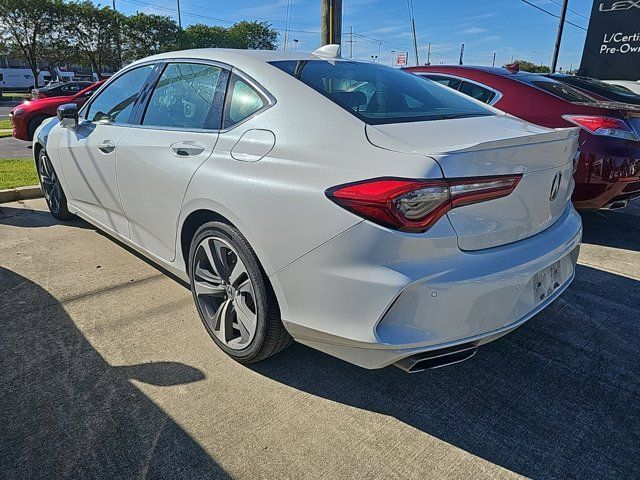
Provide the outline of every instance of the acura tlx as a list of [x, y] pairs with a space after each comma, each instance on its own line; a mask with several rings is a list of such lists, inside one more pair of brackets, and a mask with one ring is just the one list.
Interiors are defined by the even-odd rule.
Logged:
[[43, 191], [53, 216], [63, 220], [78, 215], [190, 283], [197, 310], [211, 339], [228, 355], [245, 364], [272, 356], [295, 340], [368, 369], [394, 364], [410, 372], [451, 364], [471, 357], [479, 346], [512, 331], [553, 302], [572, 281], [582, 232], [581, 221], [571, 203], [578, 128], [548, 129], [518, 119], [436, 83], [390, 67], [341, 59], [337, 46], [326, 46], [312, 53], [208, 49], [166, 53], [134, 62], [110, 78], [81, 108], [73, 104], [61, 105], [57, 118], [45, 122], [36, 133], [33, 149]]

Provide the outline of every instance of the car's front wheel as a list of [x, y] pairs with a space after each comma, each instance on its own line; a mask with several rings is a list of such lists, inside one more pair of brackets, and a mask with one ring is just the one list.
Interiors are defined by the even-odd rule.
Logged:
[[48, 156], [43, 148], [38, 155], [36, 163], [40, 186], [49, 209], [52, 215], [59, 220], [68, 220], [74, 218], [74, 215], [70, 213], [67, 207], [67, 200], [58, 177]]
[[191, 288], [198, 311], [206, 329], [214, 341], [224, 352], [241, 363], [253, 363], [264, 359], [286, 348], [292, 341], [282, 323], [277, 302], [271, 286], [252, 248], [242, 234], [234, 227], [221, 222], [209, 222], [200, 227], [192, 240], [189, 257], [189, 271]]

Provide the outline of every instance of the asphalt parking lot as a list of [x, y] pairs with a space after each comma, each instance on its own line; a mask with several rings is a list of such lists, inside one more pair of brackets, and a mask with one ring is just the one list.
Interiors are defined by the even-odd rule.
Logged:
[[60, 224], [46, 212], [43, 199], [0, 205], [0, 477], [9, 478], [427, 478], [640, 478], [640, 206], [616, 212], [592, 212], [584, 215], [585, 234], [576, 280], [557, 302], [515, 332], [481, 349], [471, 361], [412, 376], [392, 367], [376, 371], [364, 370], [297, 344], [273, 358], [249, 368], [235, 363], [213, 346], [199, 320], [188, 289], [82, 221]]

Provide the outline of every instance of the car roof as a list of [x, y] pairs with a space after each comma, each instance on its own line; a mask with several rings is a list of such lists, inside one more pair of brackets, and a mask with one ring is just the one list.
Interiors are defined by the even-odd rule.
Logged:
[[330, 58], [305, 52], [298, 52], [271, 50], [225, 49], [227, 48], [203, 48], [168, 52], [144, 58], [133, 63], [132, 65], [149, 61], [160, 60], [180, 59], [184, 58], [217, 61], [234, 66], [238, 66], [247, 64], [252, 65], [277, 61], [292, 61], [315, 60], [338, 61], [350, 61], [342, 57]]
[[425, 66], [409, 67], [412, 69], [427, 69], [433, 72], [437, 72], [441, 69], [470, 70], [483, 72], [506, 77], [518, 79], [525, 79], [530, 80], [536, 77], [544, 78], [545, 75], [533, 72], [517, 71], [512, 71], [502, 67], [473, 66], [469, 65], [431, 65], [429, 66]]

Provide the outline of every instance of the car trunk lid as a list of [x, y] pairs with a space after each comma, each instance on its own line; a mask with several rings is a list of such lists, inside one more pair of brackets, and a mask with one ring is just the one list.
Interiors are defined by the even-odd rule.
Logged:
[[463, 250], [477, 250], [511, 243], [539, 233], [553, 224], [564, 212], [573, 190], [573, 161], [577, 148], [578, 128], [553, 130], [533, 125], [505, 115], [498, 115], [491, 117], [482, 117], [414, 123], [367, 126], [367, 135], [371, 144], [390, 150], [429, 156], [438, 162], [446, 179], [504, 175], [522, 175], [520, 182], [508, 197], [462, 206], [451, 210], [447, 215], [458, 236], [459, 247]]

